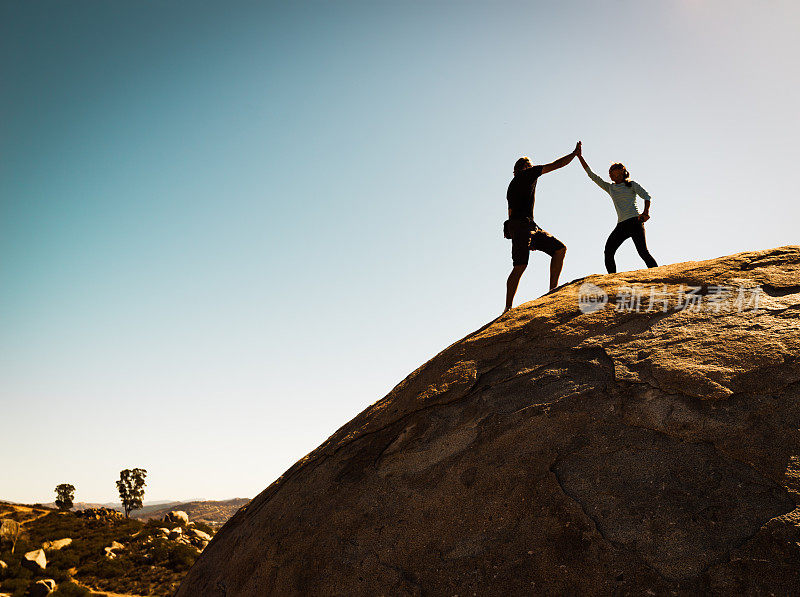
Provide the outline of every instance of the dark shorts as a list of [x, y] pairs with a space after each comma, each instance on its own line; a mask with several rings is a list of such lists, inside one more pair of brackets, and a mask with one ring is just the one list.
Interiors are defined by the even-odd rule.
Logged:
[[557, 251], [566, 247], [563, 243], [547, 232], [535, 225], [524, 221], [509, 220], [509, 231], [511, 235], [512, 245], [512, 257], [513, 265], [527, 265], [529, 261], [529, 252], [537, 250], [541, 251], [552, 257]]

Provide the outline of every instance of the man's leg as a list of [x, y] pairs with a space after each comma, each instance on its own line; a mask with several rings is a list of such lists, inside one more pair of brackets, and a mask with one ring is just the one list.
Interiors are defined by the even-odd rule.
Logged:
[[557, 287], [559, 278], [563, 265], [564, 258], [566, 253], [566, 247], [562, 247], [555, 251], [551, 258], [550, 271], [550, 291]]
[[540, 250], [551, 257], [550, 271], [549, 290], [552, 290], [557, 287], [566, 251], [566, 245], [545, 230], [539, 229], [533, 235], [531, 241], [531, 250]]
[[514, 265], [510, 274], [507, 280], [507, 286], [506, 301], [504, 313], [512, 308], [513, 299], [517, 290], [520, 279], [527, 266], [525, 263], [521, 265]]

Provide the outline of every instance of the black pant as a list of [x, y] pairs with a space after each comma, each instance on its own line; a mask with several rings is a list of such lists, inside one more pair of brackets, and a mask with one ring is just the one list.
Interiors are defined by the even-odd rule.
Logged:
[[604, 252], [606, 269], [610, 273], [616, 273], [616, 267], [614, 256], [617, 250], [624, 241], [628, 238], [632, 238], [638, 253], [645, 262], [648, 267], [658, 267], [656, 262], [647, 249], [644, 226], [636, 216], [618, 223], [607, 239]]

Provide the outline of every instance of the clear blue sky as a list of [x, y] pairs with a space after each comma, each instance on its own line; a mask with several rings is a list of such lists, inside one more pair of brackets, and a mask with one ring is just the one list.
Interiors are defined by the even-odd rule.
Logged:
[[[654, 197], [647, 237], [654, 257], [668, 263], [798, 243], [797, 163], [800, 5], [793, 1], [426, 2], [78, 1], [3, 0], [0, 11], [0, 394], [4, 450], [0, 499], [50, 501], [56, 483], [71, 482], [81, 501], [113, 500], [119, 469], [144, 466], [149, 472], [147, 499], [251, 497], [436, 352], [501, 313], [511, 248], [500, 232], [506, 212], [505, 193], [514, 161], [523, 154], [542, 164], [569, 152], [579, 138], [596, 173], [618, 159]], [[588, 180], [577, 162], [539, 180], [535, 219], [569, 246], [562, 281], [603, 271], [602, 246], [616, 219], [610, 199]], [[547, 258], [534, 253], [517, 295], [518, 304], [545, 292]], [[618, 254], [620, 270], [642, 267], [630, 242]]]

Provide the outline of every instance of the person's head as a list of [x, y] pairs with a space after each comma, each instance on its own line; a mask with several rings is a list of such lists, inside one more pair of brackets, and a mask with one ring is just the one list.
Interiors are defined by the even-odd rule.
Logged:
[[609, 175], [612, 181], [616, 184], [622, 183], [624, 182], [627, 186], [631, 186], [629, 179], [628, 181], [630, 175], [625, 167], [622, 163], [615, 163], [610, 166], [609, 171]]
[[523, 156], [517, 160], [514, 166], [514, 173], [515, 177], [519, 172], [532, 168], [532, 164], [530, 160], [527, 156]]

